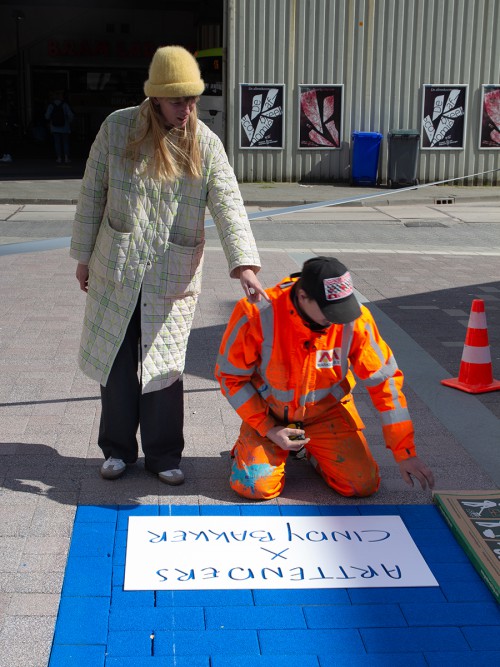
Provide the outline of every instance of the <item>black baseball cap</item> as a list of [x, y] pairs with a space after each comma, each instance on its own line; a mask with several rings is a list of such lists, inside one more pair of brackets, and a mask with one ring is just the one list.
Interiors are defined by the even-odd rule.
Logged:
[[344, 324], [351, 322], [358, 318], [361, 314], [360, 306], [354, 294], [352, 279], [350, 274], [345, 265], [335, 258], [323, 256], [319, 256], [308, 260], [304, 263], [301, 274], [300, 285], [310, 298], [314, 299], [317, 303], [326, 319], [331, 323]]

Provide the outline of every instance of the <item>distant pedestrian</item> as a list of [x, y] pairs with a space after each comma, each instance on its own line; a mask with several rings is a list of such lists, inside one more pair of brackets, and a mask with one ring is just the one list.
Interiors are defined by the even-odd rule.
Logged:
[[71, 124], [74, 118], [74, 115], [68, 103], [64, 101], [64, 95], [62, 91], [54, 91], [52, 100], [48, 106], [45, 115], [45, 119], [49, 122], [49, 126], [53, 139], [57, 163], [70, 163], [70, 142]]

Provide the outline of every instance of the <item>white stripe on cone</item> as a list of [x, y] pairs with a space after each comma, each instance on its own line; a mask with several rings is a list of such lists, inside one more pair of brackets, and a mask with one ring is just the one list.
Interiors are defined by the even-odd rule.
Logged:
[[464, 345], [462, 357], [462, 361], [465, 362], [475, 364], [490, 364], [491, 360], [490, 347], [488, 346], [481, 346], [483, 347]]
[[469, 328], [480, 329], [487, 329], [486, 315], [484, 311], [482, 312], [476, 312], [472, 311], [470, 315], [468, 326]]

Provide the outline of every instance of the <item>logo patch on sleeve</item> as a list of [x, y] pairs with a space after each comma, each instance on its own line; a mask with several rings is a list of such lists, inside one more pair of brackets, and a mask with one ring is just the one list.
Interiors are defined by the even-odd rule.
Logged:
[[331, 350], [316, 350], [316, 368], [332, 368], [335, 366], [340, 366], [340, 356], [341, 348], [335, 348]]

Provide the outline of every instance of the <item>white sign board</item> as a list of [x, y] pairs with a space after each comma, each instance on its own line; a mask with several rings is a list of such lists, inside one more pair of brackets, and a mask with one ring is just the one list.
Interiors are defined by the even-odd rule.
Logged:
[[438, 586], [436, 581], [399, 516], [300, 516], [296, 517], [188, 516], [129, 517], [124, 588], [130, 590], [256, 589], [397, 587]]

